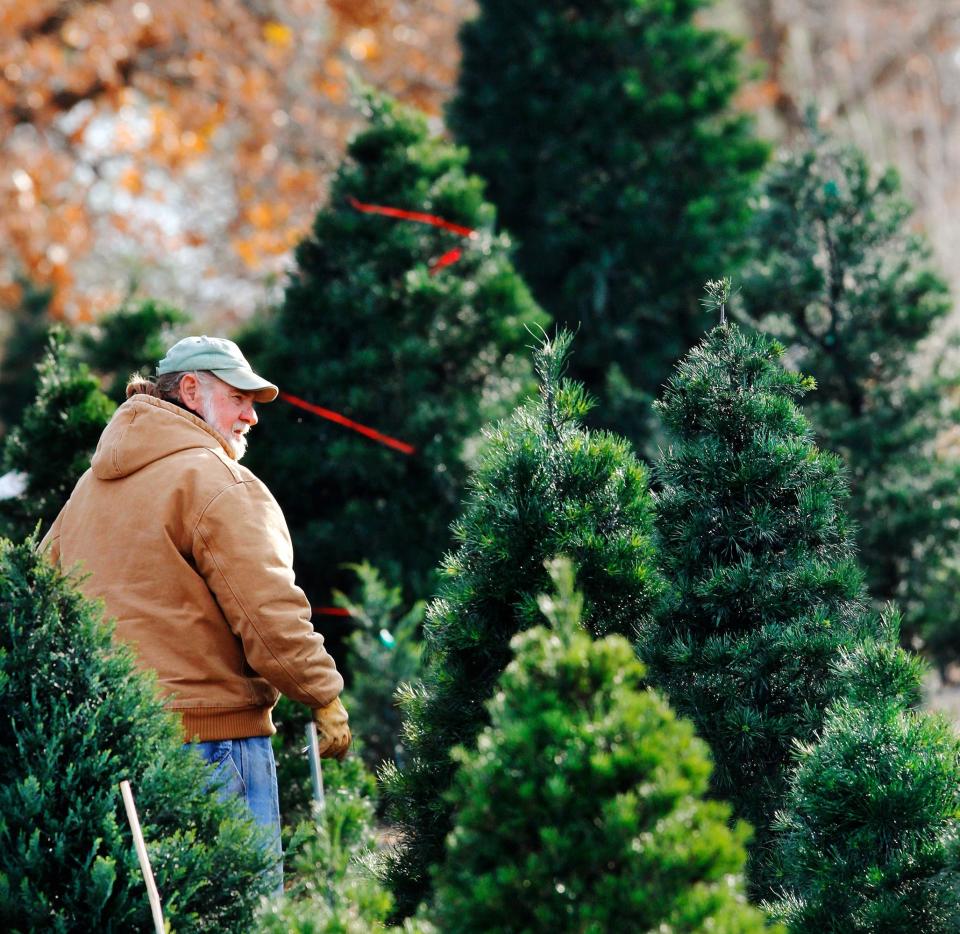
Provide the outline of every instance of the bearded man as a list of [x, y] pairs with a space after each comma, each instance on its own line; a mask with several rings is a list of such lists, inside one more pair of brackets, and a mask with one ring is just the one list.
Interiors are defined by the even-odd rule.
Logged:
[[127, 387], [127, 397], [103, 432], [91, 464], [41, 544], [55, 564], [78, 571], [78, 585], [86, 596], [103, 599], [107, 616], [116, 619], [116, 637], [132, 645], [141, 666], [155, 671], [169, 707], [181, 717], [184, 739], [216, 769], [219, 787], [244, 797], [256, 822], [267, 828], [271, 849], [280, 856], [280, 825], [276, 769], [269, 737], [275, 732], [271, 714], [280, 692], [311, 707], [319, 730], [321, 756], [343, 758], [351, 741], [347, 715], [339, 699], [344, 684], [320, 634], [314, 631], [310, 604], [294, 579], [292, 545], [282, 512], [264, 484], [238, 462], [246, 450], [248, 432], [259, 421], [254, 406], [275, 400], [279, 389], [253, 371], [235, 343], [200, 335], [177, 342], [158, 365], [156, 380], [133, 377]]

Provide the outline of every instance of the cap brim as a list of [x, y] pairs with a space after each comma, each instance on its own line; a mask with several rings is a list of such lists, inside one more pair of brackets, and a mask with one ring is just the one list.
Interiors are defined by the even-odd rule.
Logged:
[[237, 389], [255, 394], [255, 401], [259, 403], [267, 403], [275, 400], [279, 393], [278, 387], [259, 376], [249, 369], [237, 368], [210, 371], [211, 373], [229, 385]]

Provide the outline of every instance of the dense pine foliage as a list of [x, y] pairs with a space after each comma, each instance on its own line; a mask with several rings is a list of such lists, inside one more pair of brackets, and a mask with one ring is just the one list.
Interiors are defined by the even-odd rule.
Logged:
[[[960, 463], [955, 456], [940, 456], [937, 438], [957, 422], [960, 412], [949, 391], [955, 381], [945, 369], [943, 352], [918, 354], [924, 340], [934, 333], [951, 306], [947, 286], [934, 267], [927, 242], [910, 228], [911, 211], [894, 170], [876, 171], [858, 150], [818, 136], [809, 147], [783, 156], [766, 176], [753, 229], [755, 259], [743, 281], [742, 300], [750, 317], [789, 346], [796, 365], [816, 379], [818, 388], [806, 409], [823, 446], [841, 455], [848, 466], [852, 493], [849, 508], [870, 593], [880, 603], [896, 598], [902, 604], [908, 631], [925, 631], [939, 654], [947, 658], [960, 654], [960, 607], [955, 598], [957, 579], [948, 562], [957, 560], [957, 525], [960, 520]], [[955, 597], [943, 600], [945, 583]]]
[[46, 531], [67, 500], [76, 482], [88, 467], [100, 435], [117, 406], [100, 390], [98, 380], [80, 360], [65, 333], [58, 331], [51, 335], [47, 351], [37, 368], [37, 395], [22, 415], [22, 421], [9, 432], [3, 447], [2, 470], [14, 470], [26, 475], [26, 489], [15, 498], [0, 501], [0, 533], [18, 541], [34, 530], [39, 522]]
[[921, 665], [897, 646], [896, 621], [878, 640], [866, 642], [842, 660], [837, 672], [846, 683], [845, 695], [829, 710], [817, 741], [800, 746], [799, 766], [777, 824], [784, 892], [773, 910], [798, 934], [897, 934], [904, 931], [943, 932], [960, 930], [960, 742], [953, 726], [942, 719], [910, 708], [920, 695]]
[[658, 621], [640, 628], [639, 647], [654, 684], [664, 690], [677, 713], [692, 720], [715, 756], [713, 786], [756, 831], [750, 879], [759, 892], [774, 881], [770, 864], [770, 825], [784, 798], [794, 744], [812, 740], [822, 725], [825, 708], [837, 693], [830, 674], [842, 651], [856, 643], [866, 624], [862, 584], [843, 508], [847, 491], [840, 459], [815, 448], [809, 426], [796, 404], [813, 383], [779, 365], [783, 346], [729, 324], [717, 327], [679, 365], [657, 406], [674, 439], [655, 468], [659, 485], [657, 526], [662, 570], [673, 587]]
[[761, 932], [767, 930], [762, 914], [747, 905], [743, 892], [746, 825], [728, 828], [729, 805], [704, 799], [710, 768], [707, 750], [688, 722], [678, 721], [660, 697], [645, 688], [644, 669], [626, 638], [616, 634], [594, 642], [580, 626], [580, 609], [569, 560], [552, 566], [559, 596], [540, 600], [552, 627], [539, 626], [513, 637], [514, 658], [498, 682], [494, 697], [488, 704], [490, 724], [478, 735], [475, 750], [457, 749], [459, 768], [451, 794], [456, 819], [445, 860], [438, 869], [433, 915], [443, 932], [514, 931], [535, 932], [586, 931]]
[[594, 418], [642, 443], [650, 433], [648, 407], [676, 359], [699, 339], [702, 329], [698, 301], [700, 284], [720, 270], [732, 271], [744, 244], [750, 188], [766, 157], [766, 146], [753, 138], [747, 119], [730, 108], [740, 77], [735, 40], [697, 21], [709, 0], [577, 0], [562, 4], [537, 0], [522, 7], [504, 0], [480, 0], [478, 16], [461, 29], [463, 56], [458, 93], [448, 111], [455, 137], [470, 148], [471, 165], [487, 180], [502, 223], [519, 241], [518, 266], [543, 306], [563, 324], [580, 331], [572, 374], [603, 400]]
[[428, 608], [425, 641], [426, 668], [422, 684], [406, 693], [404, 734], [409, 764], [402, 770], [388, 769], [383, 776], [391, 817], [402, 832], [401, 841], [384, 868], [402, 914], [412, 913], [429, 892], [428, 867], [443, 858], [444, 839], [451, 828], [451, 811], [444, 797], [456, 770], [449, 753], [457, 744], [470, 748], [488, 719], [484, 705], [493, 693], [497, 679], [512, 658], [511, 637], [539, 622], [537, 596], [547, 588], [547, 573], [542, 562], [560, 552], [577, 562], [584, 598], [584, 626], [596, 636], [631, 633], [635, 624], [649, 614], [662, 589], [651, 564], [651, 503], [644, 470], [623, 440], [605, 433], [591, 433], [581, 426], [589, 405], [580, 385], [561, 379], [570, 346], [570, 335], [563, 334], [538, 348], [534, 358], [541, 378], [541, 397], [524, 405], [490, 433], [480, 465], [470, 484], [466, 510], [454, 529], [458, 547], [444, 562], [441, 592]]
[[62, 576], [33, 551], [34, 540], [17, 545], [0, 539], [0, 926], [8, 931], [142, 931], [152, 928], [149, 905], [117, 784], [130, 779], [167, 919], [177, 932], [248, 931], [259, 896], [271, 887], [266, 860], [244, 806], [237, 798], [224, 803], [207, 789], [208, 771], [201, 759], [183, 750], [179, 727], [163, 708], [150, 683], [135, 671], [129, 651], [114, 647], [98, 607], [82, 599]]
[[[289, 520], [304, 586], [314, 603], [328, 603], [332, 585], [344, 590], [350, 582], [342, 564], [367, 560], [404, 584], [411, 595], [425, 594], [429, 577], [449, 543], [448, 528], [458, 509], [472, 448], [485, 421], [507, 413], [531, 380], [525, 355], [516, 356], [530, 339], [526, 329], [546, 320], [513, 267], [509, 239], [493, 234], [494, 208], [483, 199], [483, 182], [465, 171], [466, 152], [428, 133], [425, 117], [371, 92], [364, 101], [369, 125], [353, 141], [332, 185], [329, 204], [318, 213], [311, 234], [296, 249], [296, 264], [279, 310], [240, 342], [263, 374], [281, 384], [284, 391], [415, 446], [412, 457], [279, 401], [261, 423], [247, 462], [275, 493]], [[471, 238], [431, 225], [359, 210], [356, 204], [424, 212], [477, 231]], [[464, 251], [459, 261], [441, 268], [434, 262], [456, 247]]]

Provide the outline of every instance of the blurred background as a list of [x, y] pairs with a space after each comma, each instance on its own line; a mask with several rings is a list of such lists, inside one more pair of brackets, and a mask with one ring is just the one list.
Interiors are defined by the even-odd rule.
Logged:
[[[444, 103], [454, 94], [459, 57], [458, 28], [476, 9], [468, 0], [162, 0], [32, 0], [0, 0], [0, 338], [8, 311], [21, 302], [23, 282], [52, 287], [51, 313], [69, 323], [92, 321], [137, 293], [183, 306], [203, 326], [229, 330], [275, 299], [293, 247], [306, 232], [359, 117], [349, 98], [351, 74], [429, 113], [440, 130]], [[759, 134], [775, 143], [790, 142], [804, 126], [806, 109], [814, 105], [824, 126], [860, 146], [872, 160], [896, 165], [917, 211], [912, 222], [926, 229], [944, 273], [955, 287], [960, 271], [953, 259], [960, 234], [960, 1], [935, 0], [724, 0], [699, 17], [742, 37], [751, 72], [735, 103], [756, 117]]]

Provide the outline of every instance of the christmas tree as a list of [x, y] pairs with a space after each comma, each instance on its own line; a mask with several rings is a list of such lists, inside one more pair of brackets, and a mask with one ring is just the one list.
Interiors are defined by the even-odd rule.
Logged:
[[728, 828], [729, 805], [704, 799], [710, 770], [708, 751], [688, 722], [678, 721], [665, 703], [645, 686], [644, 669], [626, 638], [616, 634], [594, 642], [580, 626], [580, 608], [569, 561], [558, 561], [551, 567], [559, 596], [540, 600], [551, 627], [538, 626], [515, 636], [510, 645], [515, 656], [499, 680], [488, 709], [490, 723], [478, 736], [475, 750], [456, 749], [459, 766], [450, 797], [456, 816], [446, 858], [437, 869], [432, 916], [444, 932], [505, 931], [545, 932], [582, 931], [762, 932], [768, 930], [761, 912], [747, 905], [743, 892], [744, 842], [750, 831], [742, 822]]
[[643, 443], [651, 433], [646, 402], [655, 395], [676, 359], [700, 338], [699, 285], [717, 269], [733, 269], [744, 244], [750, 188], [767, 155], [766, 146], [752, 137], [748, 120], [730, 108], [740, 79], [737, 44], [725, 34], [696, 22], [710, 0], [582, 0], [561, 4], [537, 0], [522, 7], [504, 0], [479, 0], [479, 15], [461, 29], [463, 56], [458, 92], [449, 109], [449, 122], [458, 140], [470, 147], [471, 166], [486, 179], [501, 222], [520, 242], [517, 263], [540, 303], [563, 324], [580, 331], [572, 374], [603, 400], [595, 419]]
[[956, 527], [960, 519], [960, 461], [937, 452], [938, 437], [957, 422], [960, 413], [948, 390], [955, 382], [945, 370], [945, 358], [930, 351], [919, 353], [923, 341], [935, 333], [951, 306], [947, 286], [935, 270], [927, 243], [911, 229], [910, 210], [894, 170], [875, 171], [859, 151], [817, 134], [809, 147], [781, 157], [766, 177], [753, 230], [756, 257], [742, 283], [743, 306], [750, 318], [790, 347], [791, 360], [817, 380], [818, 390], [806, 409], [823, 446], [840, 454], [848, 466], [852, 493], [849, 508], [870, 593], [880, 605], [895, 598], [903, 605], [907, 631], [928, 630], [941, 654], [960, 654], [960, 605], [938, 599], [937, 587], [958, 555]]
[[350, 684], [344, 702], [350, 713], [351, 731], [362, 740], [360, 748], [365, 762], [374, 770], [388, 759], [403, 767], [406, 760], [402, 731], [402, 719], [394, 697], [400, 685], [415, 680], [420, 674], [422, 644], [420, 639], [425, 606], [421, 600], [405, 610], [400, 588], [389, 584], [380, 573], [367, 562], [353, 567], [358, 583], [353, 598], [339, 592], [335, 593], [335, 603], [347, 611], [356, 628], [346, 641], [345, 667], [350, 671]]
[[304, 586], [316, 604], [329, 602], [331, 586], [346, 589], [351, 582], [343, 564], [368, 560], [416, 597], [427, 592], [430, 574], [449, 543], [448, 527], [460, 502], [468, 464], [484, 422], [507, 412], [531, 379], [525, 356], [517, 354], [529, 339], [527, 328], [546, 321], [512, 266], [510, 241], [492, 233], [494, 210], [483, 198], [483, 182], [465, 172], [466, 152], [429, 134], [425, 117], [370, 91], [362, 100], [369, 125], [353, 140], [332, 184], [329, 204], [318, 213], [312, 232], [296, 249], [296, 264], [279, 309], [239, 341], [259, 369], [294, 397], [337, 413], [416, 448], [410, 455], [281, 401], [261, 421], [247, 461], [273, 491], [288, 517]]
[[0, 533], [18, 541], [34, 530], [39, 522], [44, 529], [49, 527], [68, 498], [76, 482], [88, 466], [100, 435], [115, 409], [114, 403], [100, 390], [98, 381], [85, 364], [78, 360], [64, 333], [56, 330], [51, 336], [46, 354], [37, 367], [38, 385], [36, 398], [23, 414], [21, 423], [12, 430], [6, 439], [3, 450], [2, 469], [21, 472], [27, 477], [25, 490], [17, 497], [0, 501]]
[[174, 342], [173, 329], [188, 322], [188, 316], [180, 310], [157, 300], [147, 299], [126, 304], [99, 319], [93, 328], [79, 334], [77, 341], [84, 360], [100, 377], [108, 382], [107, 394], [119, 404], [126, 400], [125, 390], [129, 377], [135, 373], [153, 377], [157, 364]]
[[680, 363], [657, 406], [674, 439], [655, 468], [659, 485], [657, 526], [662, 570], [673, 587], [657, 622], [640, 627], [639, 646], [654, 685], [664, 690], [677, 713], [692, 720], [714, 754], [713, 789], [734, 804], [734, 813], [755, 826], [749, 877], [760, 893], [771, 884], [770, 825], [785, 796], [794, 744], [811, 741], [822, 726], [824, 710], [838, 692], [830, 671], [844, 650], [855, 645], [867, 628], [862, 583], [843, 507], [847, 489], [840, 459], [816, 449], [808, 423], [795, 404], [814, 384], [779, 365], [784, 347], [765, 337], [747, 334], [733, 324], [719, 325]]
[[248, 931], [260, 895], [272, 887], [268, 860], [244, 805], [235, 797], [223, 802], [207, 788], [210, 773], [200, 758], [184, 750], [179, 726], [163, 708], [150, 682], [136, 671], [129, 650], [113, 647], [99, 607], [81, 598], [64, 578], [34, 551], [36, 539], [17, 545], [0, 539], [0, 886], [0, 928], [6, 931], [144, 931], [152, 928], [150, 909], [117, 783], [127, 778], [131, 783], [166, 918], [176, 932]]
[[50, 326], [49, 307], [53, 294], [51, 289], [37, 286], [28, 279], [21, 279], [19, 283], [21, 290], [21, 297], [18, 307], [12, 310], [10, 325], [5, 344], [0, 352], [0, 438], [19, 421], [22, 413], [34, 398], [36, 391], [36, 367], [46, 351]]
[[880, 639], [867, 641], [837, 666], [848, 687], [843, 698], [829, 710], [817, 741], [800, 746], [799, 765], [777, 825], [783, 894], [771, 908], [797, 934], [820, 934], [832, 931], [895, 934], [905, 931], [954, 931], [960, 929], [960, 743], [952, 726], [942, 719], [910, 708], [919, 698], [922, 666], [897, 646], [897, 618], [893, 618]]
[[456, 770], [449, 753], [457, 744], [469, 749], [489, 718], [483, 704], [492, 696], [498, 678], [511, 659], [510, 638], [539, 622], [537, 599], [548, 583], [543, 561], [562, 552], [577, 563], [584, 596], [583, 624], [593, 635], [628, 634], [651, 610], [662, 589], [651, 562], [651, 503], [644, 470], [623, 440], [605, 433], [590, 433], [581, 425], [590, 405], [580, 385], [561, 379], [571, 344], [569, 333], [541, 344], [534, 357], [541, 380], [540, 399], [527, 403], [490, 432], [479, 467], [471, 480], [465, 512], [454, 528], [458, 547], [443, 564], [440, 594], [429, 606], [425, 631], [426, 670], [422, 682], [404, 691], [404, 736], [408, 764], [404, 769], [388, 768], [381, 773], [390, 817], [401, 832], [401, 841], [382, 868], [396, 896], [398, 915], [410, 915], [429, 893], [429, 867], [443, 858], [444, 839], [451, 828], [451, 808], [444, 798]]
[[[376, 846], [374, 789], [375, 779], [355, 756], [341, 763], [331, 760], [323, 766], [325, 792], [323, 808], [314, 810], [312, 818], [298, 826], [287, 849], [288, 872], [284, 897], [272, 900], [257, 917], [256, 934], [367, 934], [371, 931], [389, 931], [383, 924], [392, 906], [391, 896], [363, 865]], [[414, 934], [421, 928], [411, 925], [405, 929], [406, 934]]]

